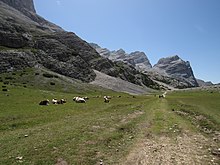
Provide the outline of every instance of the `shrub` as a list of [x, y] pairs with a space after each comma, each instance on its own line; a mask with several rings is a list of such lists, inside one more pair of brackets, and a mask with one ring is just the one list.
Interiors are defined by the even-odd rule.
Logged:
[[50, 85], [55, 85], [55, 83], [54, 82], [50, 82]]
[[16, 78], [12, 77], [9, 76], [4, 78], [7, 80], [12, 80]]
[[9, 83], [9, 81], [6, 81], [2, 84], [8, 85]]
[[55, 76], [53, 75], [48, 73], [44, 73], [43, 76], [47, 78], [53, 78]]

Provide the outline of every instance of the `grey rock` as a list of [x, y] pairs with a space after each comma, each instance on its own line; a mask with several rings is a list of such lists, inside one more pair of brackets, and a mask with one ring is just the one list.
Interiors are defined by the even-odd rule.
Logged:
[[0, 73], [8, 72], [10, 71], [21, 70], [28, 67], [33, 67], [37, 64], [37, 60], [34, 56], [32, 52], [28, 51], [24, 52], [25, 51], [20, 52], [15, 50], [8, 50], [6, 51], [0, 51]]
[[[162, 76], [164, 80], [169, 82], [168, 83], [173, 80], [177, 82], [173, 84], [173, 85], [178, 88], [197, 87], [198, 85], [198, 84], [194, 76], [193, 71], [190, 65], [189, 61], [183, 61], [179, 56], [175, 55], [170, 57], [160, 59], [156, 65], [154, 65], [151, 71], [155, 73], [156, 72], [158, 76]], [[155, 78], [161, 79], [162, 78], [158, 77]]]
[[116, 51], [111, 51], [106, 48], [101, 48], [98, 44], [92, 43], [89, 44], [100, 54], [100, 55], [109, 59], [113, 61], [121, 61], [136, 68], [140, 72], [149, 70], [152, 66], [149, 61], [149, 60], [144, 52], [136, 51], [129, 54], [127, 53], [122, 49], [120, 49]]
[[210, 86], [214, 85], [211, 81], [207, 81], [207, 82], [203, 80], [199, 79], [196, 79], [200, 87], [205, 86]]
[[176, 88], [180, 88], [197, 87], [198, 85], [189, 62], [188, 61], [184, 61], [178, 56], [172, 56], [167, 58], [163, 58], [159, 60], [157, 64], [152, 68], [152, 66], [149, 60], [144, 52], [138, 52], [140, 51], [133, 52], [129, 54], [127, 53], [122, 49], [120, 49], [116, 51], [111, 51], [106, 48], [102, 48], [98, 45], [93, 43], [89, 43], [100, 55], [113, 61], [119, 61], [123, 62], [131, 67], [134, 67], [139, 71], [149, 76], [151, 79], [159, 81], [169, 85]]
[[134, 65], [136, 69], [142, 72], [142, 71], [146, 71], [150, 69], [151, 67], [152, 69], [152, 65], [151, 65], [149, 60], [144, 52], [143, 52], [135, 51], [137, 52], [133, 52], [128, 55], [130, 56], [128, 56], [123, 60], [126, 61], [129, 63], [133, 64], [133, 67]]
[[[4, 22], [6, 19], [6, 24], [11, 23], [9, 22], [17, 23], [17, 26], [13, 28], [20, 27], [25, 20], [26, 25], [24, 26], [28, 27], [28, 25], [31, 25], [33, 29], [33, 25], [35, 25], [34, 28], [36, 28], [36, 27], [40, 30], [47, 30], [52, 32], [57, 31], [64, 31], [62, 28], [46, 20], [37, 14], [34, 8], [33, 0], [0, 0], [1, 11], [0, 14], [5, 17], [3, 20]], [[27, 29], [30, 30], [30, 27]]]
[[31, 12], [32, 12], [36, 13], [34, 5], [33, 0], [0, 0], [1, 1], [18, 10], [21, 11], [25, 9]]

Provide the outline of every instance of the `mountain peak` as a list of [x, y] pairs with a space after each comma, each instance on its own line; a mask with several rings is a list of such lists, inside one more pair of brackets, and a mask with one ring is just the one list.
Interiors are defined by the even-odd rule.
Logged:
[[116, 51], [116, 53], [121, 54], [126, 54], [125, 49], [124, 51], [121, 47], [120, 49]]
[[177, 60], [182, 59], [177, 55], [173, 55], [175, 56], [170, 56], [170, 58], [174, 59], [172, 60]]
[[121, 61], [127, 64], [131, 65], [137, 69], [137, 70], [143, 72], [141, 71], [146, 71], [152, 68], [152, 66], [145, 53], [140, 51], [135, 51], [129, 54], [124, 51], [126, 50], [120, 49], [116, 51], [109, 51], [109, 50], [105, 48], [101, 48], [96, 46], [98, 44], [90, 43], [91, 46], [96, 49], [96, 50], [100, 55], [110, 59], [110, 60], [115, 61]]
[[156, 65], [158, 64], [162, 64], [166, 63], [166, 64], [176, 61], [184, 61], [177, 55], [173, 55], [175, 56], [170, 56], [165, 58], [161, 58]]
[[35, 9], [33, 0], [0, 0], [1, 1], [14, 8], [22, 12], [24, 11], [22, 10], [28, 10], [30, 12], [36, 13], [36, 10]]
[[178, 55], [174, 55], [169, 57], [160, 59], [156, 65], [154, 65], [153, 69], [158, 72], [159, 72], [164, 75], [170, 77], [180, 80], [182, 82], [186, 83], [186, 85], [184, 86], [190, 87], [194, 87], [198, 86], [198, 84], [194, 76], [193, 71], [190, 65], [189, 61], [185, 61], [181, 59]]

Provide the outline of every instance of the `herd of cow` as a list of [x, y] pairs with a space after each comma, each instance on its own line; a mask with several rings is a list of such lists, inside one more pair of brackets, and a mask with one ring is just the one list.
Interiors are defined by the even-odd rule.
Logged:
[[[51, 100], [51, 102], [48, 99], [40, 101], [39, 105], [49, 105], [51, 103], [57, 105], [58, 104], [63, 104], [67, 102], [66, 99], [62, 99], [58, 100], [55, 98]], [[89, 99], [88, 97], [84, 97], [76, 96], [78, 97], [73, 97], [73, 101], [77, 103], [86, 103], [87, 99], [88, 101]], [[103, 98], [105, 103], [109, 103], [111, 98], [111, 96], [104, 96]], [[167, 93], [168, 92], [165, 92], [161, 95], [159, 95], [159, 98], [165, 98]], [[132, 97], [135, 98], [135, 96]], [[117, 96], [120, 97], [122, 96]], [[97, 97], [99, 97], [98, 95]]]
[[[67, 102], [66, 99], [62, 99], [58, 100], [55, 98], [51, 100], [51, 102], [48, 99], [40, 101], [39, 105], [49, 105], [51, 103], [57, 105], [59, 104], [63, 104]], [[76, 96], [78, 97], [73, 97], [73, 101], [75, 101], [77, 103], [86, 103], [87, 99], [88, 100], [90, 99], [87, 97], [82, 97]], [[109, 103], [111, 98], [111, 96], [104, 96], [103, 98], [105, 103]]]

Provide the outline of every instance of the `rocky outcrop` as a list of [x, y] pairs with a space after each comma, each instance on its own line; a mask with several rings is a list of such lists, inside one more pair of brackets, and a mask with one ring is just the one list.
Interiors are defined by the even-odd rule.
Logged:
[[[0, 60], [1, 62], [0, 73], [8, 71], [22, 69], [26, 67], [43, 67], [60, 74], [87, 82], [90, 82], [94, 80], [96, 76], [94, 69], [114, 77], [119, 77], [124, 80], [140, 85], [144, 85], [158, 88], [157, 84], [155, 83], [145, 75], [137, 71], [133, 66], [129, 66], [119, 62], [113, 62], [110, 60], [99, 55], [96, 50], [91, 47], [88, 43], [80, 38], [74, 33], [65, 31], [58, 26], [51, 23], [36, 14], [33, 5], [33, 1], [29, 0], [12, 0], [10, 1], [0, 0]], [[19, 5], [16, 4], [20, 1]]]
[[33, 0], [1, 0], [1, 1], [10, 6], [22, 12], [25, 10], [29, 11], [30, 12], [36, 13], [34, 5]]
[[8, 72], [16, 70], [21, 70], [28, 67], [33, 67], [37, 64], [37, 60], [31, 51], [23, 51], [9, 50], [5, 51], [0, 51], [0, 73]]
[[[62, 28], [46, 20], [37, 14], [36, 13], [34, 6], [33, 0], [0, 0], [0, 5], [2, 9], [1, 14], [2, 16], [3, 14], [7, 20], [6, 24], [9, 20], [9, 22], [13, 22], [14, 21], [14, 17], [19, 17], [19, 20], [23, 20], [18, 22], [21, 23], [25, 23], [23, 22], [30, 24], [30, 20], [31, 22], [31, 24], [35, 24], [36, 27], [40, 29], [45, 31], [46, 30], [53, 32], [56, 31], [64, 31]], [[27, 25], [26, 26], [27, 28]]]
[[122, 49], [120, 49], [116, 51], [111, 51], [106, 48], [102, 48], [98, 45], [94, 43], [90, 43], [90, 44], [100, 55], [109, 59], [113, 61], [121, 61], [136, 68], [137, 70], [141, 72], [149, 70], [151, 67], [152, 69], [152, 65], [151, 65], [149, 60], [144, 52], [136, 51], [129, 54], [127, 53]]
[[152, 68], [152, 65], [151, 65], [149, 60], [144, 52], [136, 51], [131, 53], [130, 52], [129, 56], [128, 56], [123, 60], [125, 61], [132, 64], [136, 67], [136, 69], [142, 72], [142, 71], [146, 71]]
[[210, 86], [214, 85], [211, 81], [207, 81], [207, 82], [203, 80], [199, 79], [196, 79], [200, 87], [205, 86]]
[[160, 59], [156, 65], [152, 68], [151, 73], [157, 80], [170, 84], [172, 83], [174, 87], [181, 88], [193, 87], [197, 87], [198, 85], [198, 84], [195, 78], [191, 67], [189, 62], [187, 61], [183, 61], [179, 56], [175, 55], [170, 57]]

